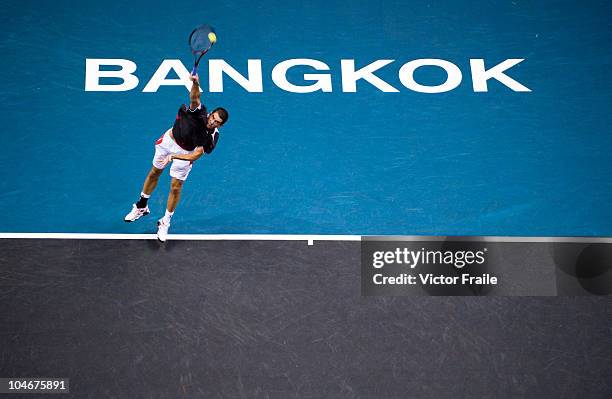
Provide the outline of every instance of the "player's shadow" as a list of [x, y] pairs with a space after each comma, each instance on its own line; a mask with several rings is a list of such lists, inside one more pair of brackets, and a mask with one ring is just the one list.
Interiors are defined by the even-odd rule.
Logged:
[[[295, 234], [299, 230], [306, 230], [306, 234], [317, 234], [310, 232], [322, 229], [320, 225], [303, 219], [282, 217], [274, 214], [263, 214], [227, 213], [211, 218], [205, 218], [183, 217], [179, 220], [174, 219], [170, 234], [246, 234]], [[170, 252], [181, 249], [187, 241], [175, 240], [171, 238], [164, 243], [157, 240], [147, 240], [147, 247], [153, 251]], [[152, 233], [155, 231], [146, 231], [147, 225], [141, 233]], [[307, 228], [310, 223], [311, 227]]]

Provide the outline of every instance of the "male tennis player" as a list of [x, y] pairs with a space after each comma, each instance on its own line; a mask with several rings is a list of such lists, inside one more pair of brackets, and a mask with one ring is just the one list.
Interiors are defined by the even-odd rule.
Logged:
[[127, 222], [132, 222], [150, 213], [147, 203], [153, 191], [164, 168], [170, 163], [171, 186], [167, 202], [167, 207], [164, 217], [159, 219], [157, 236], [160, 241], [166, 241], [172, 216], [177, 206], [183, 185], [191, 170], [193, 163], [205, 153], [210, 154], [216, 146], [219, 136], [218, 128], [228, 121], [228, 112], [221, 107], [208, 114], [206, 108], [200, 101], [200, 90], [198, 75], [190, 76], [193, 83], [190, 93], [190, 104], [188, 109], [183, 103], [179, 110], [172, 128], [167, 130], [157, 141], [155, 147], [155, 154], [152, 161], [153, 165], [144, 182], [140, 198], [134, 205], [132, 209], [123, 219]]

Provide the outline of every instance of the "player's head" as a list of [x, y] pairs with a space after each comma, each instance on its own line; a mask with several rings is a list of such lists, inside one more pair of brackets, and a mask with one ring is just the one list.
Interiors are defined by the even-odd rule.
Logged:
[[207, 119], [207, 128], [211, 129], [220, 127], [227, 122], [229, 115], [227, 111], [223, 108], [218, 107], [211, 112]]

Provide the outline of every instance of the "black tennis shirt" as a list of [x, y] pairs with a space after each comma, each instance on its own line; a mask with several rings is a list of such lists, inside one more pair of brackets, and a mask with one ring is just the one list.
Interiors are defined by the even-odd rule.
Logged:
[[205, 152], [210, 154], [216, 145], [218, 140], [219, 134], [217, 129], [208, 129], [206, 128], [208, 114], [205, 106], [202, 104], [196, 110], [192, 111], [188, 109], [184, 103], [179, 109], [172, 129], [172, 133], [175, 141], [182, 148], [188, 151], [192, 151], [197, 147], [202, 146]]

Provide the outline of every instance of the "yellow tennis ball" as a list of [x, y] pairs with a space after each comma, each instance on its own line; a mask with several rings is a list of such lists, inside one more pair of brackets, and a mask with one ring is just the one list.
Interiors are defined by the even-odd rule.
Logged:
[[217, 35], [213, 32], [210, 32], [208, 35], [208, 37], [211, 43], [215, 43], [217, 39], [216, 36]]

